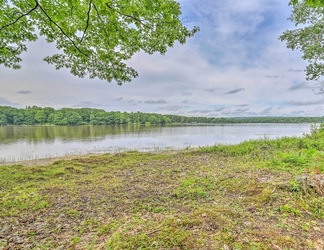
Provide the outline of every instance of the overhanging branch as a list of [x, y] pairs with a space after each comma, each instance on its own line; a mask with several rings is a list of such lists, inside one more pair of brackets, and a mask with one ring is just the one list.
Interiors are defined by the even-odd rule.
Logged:
[[[99, 19], [104, 26], [106, 26], [107, 25], [103, 19], [102, 18], [98, 10], [98, 9], [94, 3], [93, 2], [93, 6], [97, 14], [98, 19]], [[107, 33], [106, 29], [103, 29], [107, 37], [109, 37], [108, 33]], [[109, 42], [108, 43], [109, 45]]]
[[0, 28], [0, 31], [5, 28], [10, 26], [13, 25], [18, 22], [21, 18], [26, 16], [33, 12], [33, 11], [37, 9], [38, 6], [39, 8], [39, 3], [36, 1], [35, 0], [36, 4], [31, 10], [24, 14], [23, 14], [20, 16], [14, 21], [8, 24], [4, 25]]
[[79, 43], [81, 44], [85, 36], [87, 30], [89, 26], [90, 15], [92, 3], [92, 0], [90, 0], [87, 14], [86, 26], [84, 30], [82, 38], [81, 38]]
[[52, 23], [58, 28], [61, 32], [73, 45], [80, 53], [87, 57], [90, 57], [82, 51], [80, 49], [76, 44], [64, 31], [48, 14], [42, 7], [39, 3], [38, 5], [40, 9], [45, 15], [49, 20]]
[[152, 28], [143, 21], [145, 20], [142, 20], [131, 15], [126, 14], [119, 11], [110, 6], [108, 3], [105, 3], [106, 6], [112, 10], [117, 12], [120, 15], [122, 15], [130, 18], [134, 20], [142, 25], [147, 26], [145, 27]]

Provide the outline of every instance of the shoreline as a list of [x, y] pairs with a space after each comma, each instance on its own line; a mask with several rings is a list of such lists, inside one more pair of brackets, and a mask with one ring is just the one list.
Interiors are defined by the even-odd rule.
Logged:
[[9, 166], [18, 165], [29, 166], [33, 166], [50, 165], [56, 161], [63, 160], [70, 160], [76, 158], [86, 158], [92, 156], [99, 156], [104, 154], [103, 152], [102, 154], [96, 153], [89, 153], [87, 154], [80, 154], [64, 156], [58, 156], [46, 158], [35, 159], [25, 160], [10, 162], [6, 162], [0, 163], [0, 166]]
[[158, 150], [146, 151], [128, 150], [117, 152], [92, 153], [80, 154], [62, 156], [58, 156], [46, 158], [23, 160], [11, 162], [6, 162], [0, 163], [0, 167], [3, 166], [12, 166], [17, 165], [28, 166], [45, 166], [52, 165], [54, 162], [59, 161], [79, 159], [81, 159], [93, 157], [99, 157], [105, 155], [116, 155], [128, 153], [133, 152], [139, 153], [156, 154], [164, 154], [162, 155], [175, 154], [181, 152], [192, 152], [199, 149], [199, 147], [195, 148], [191, 147], [193, 148], [180, 149]]

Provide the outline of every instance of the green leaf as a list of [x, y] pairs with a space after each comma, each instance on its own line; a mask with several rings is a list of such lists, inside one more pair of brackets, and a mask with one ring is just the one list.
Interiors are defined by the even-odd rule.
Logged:
[[137, 0], [133, 1], [117, 0], [91, 0], [87, 1], [75, 0], [56, 1], [46, 0], [39, 1], [33, 0], [12, 0], [10, 6], [6, 1], [2, 0], [0, 7], [0, 63], [6, 67], [16, 69], [20, 67], [21, 53], [27, 50], [26, 42], [37, 40], [35, 29], [50, 43], [55, 43], [56, 47], [60, 50], [60, 54], [45, 57], [44, 61], [54, 65], [56, 69], [68, 68], [73, 75], [80, 77], [98, 78], [109, 82], [114, 81], [120, 84], [131, 80], [139, 75], [134, 69], [126, 65], [126, 61], [139, 51], [143, 51], [149, 54], [157, 52], [165, 54], [168, 48], [173, 46], [176, 41], [184, 45], [187, 38], [192, 36], [200, 30], [196, 26], [191, 31], [182, 24], [179, 18], [181, 11], [179, 3], [173, 0]]

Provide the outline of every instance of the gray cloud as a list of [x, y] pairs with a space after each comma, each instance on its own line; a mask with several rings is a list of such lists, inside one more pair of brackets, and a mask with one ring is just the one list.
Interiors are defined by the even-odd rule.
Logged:
[[250, 105], [248, 104], [242, 104], [238, 105], [234, 105], [237, 107], [246, 107]]
[[190, 110], [192, 111], [188, 111], [188, 113], [198, 113], [200, 111], [198, 110]]
[[286, 90], [292, 91], [300, 89], [305, 88], [305, 86], [308, 84], [305, 82], [300, 82], [302, 83], [295, 84]]
[[231, 111], [230, 113], [230, 110], [226, 111], [221, 112], [222, 115], [230, 115]]
[[200, 113], [204, 114], [212, 112], [214, 110], [204, 109], [199, 110], [195, 109], [197, 110], [192, 110], [187, 113]]
[[211, 88], [209, 89], [205, 89], [205, 91], [209, 92], [213, 92], [217, 89], [215, 88]]
[[238, 88], [240, 89], [235, 89], [231, 91], [224, 93], [225, 94], [234, 94], [245, 90], [245, 88]]
[[244, 109], [237, 109], [233, 112], [237, 113], [241, 113], [246, 111], [250, 109], [248, 108]]
[[226, 111], [224, 111], [220, 114], [224, 115], [237, 116], [237, 115], [242, 116], [250, 109], [248, 108], [244, 109], [237, 109], [233, 111], [232, 110]]
[[0, 97], [0, 105], [16, 105], [16, 103], [14, 103], [4, 98]]
[[186, 96], [191, 96], [193, 94], [189, 92], [185, 92], [181, 95]]
[[80, 102], [74, 105], [71, 106], [74, 107], [86, 107], [93, 108], [100, 107], [103, 105], [101, 104], [95, 103], [88, 101], [82, 101], [84, 102]]
[[136, 105], [140, 103], [143, 101], [137, 101], [133, 99], [129, 101], [128, 100], [128, 104], [130, 104], [130, 106], [138, 106]]
[[274, 79], [281, 78], [285, 78], [285, 76], [272, 75], [268, 75], [264, 77], [267, 78], [276, 78]]
[[204, 110], [200, 110], [199, 113], [204, 113], [202, 114], [208, 113], [212, 112], [210, 111], [212, 110], [202, 109]]
[[148, 100], [144, 102], [147, 104], [163, 104], [168, 103], [166, 101], [162, 99], [157, 99], [159, 100]]
[[157, 108], [160, 110], [173, 111], [178, 111], [188, 106], [173, 105], [168, 105], [170, 106], [161, 107]]
[[289, 69], [288, 72], [302, 72], [304, 70], [296, 69]]
[[219, 112], [225, 109], [223, 108], [219, 108], [212, 110], [215, 112]]
[[262, 115], [265, 115], [270, 113], [270, 111], [274, 108], [272, 107], [268, 108], [267, 108], [263, 110], [263, 111], [258, 114]]
[[302, 114], [305, 112], [301, 110], [299, 111], [292, 111], [291, 114], [298, 115]]
[[207, 116], [212, 117], [219, 117], [220, 115], [216, 113], [211, 113]]
[[259, 114], [255, 112], [247, 112], [247, 115], [252, 116], [257, 116]]
[[123, 99], [123, 97], [121, 97], [115, 100], [119, 100], [118, 101]]
[[306, 106], [320, 104], [324, 104], [324, 99], [317, 99], [319, 100], [306, 101], [302, 100], [304, 101], [288, 101], [284, 103], [294, 106]]
[[19, 90], [21, 91], [17, 91], [16, 93], [21, 94], [28, 94], [32, 93], [32, 91], [26, 90]]

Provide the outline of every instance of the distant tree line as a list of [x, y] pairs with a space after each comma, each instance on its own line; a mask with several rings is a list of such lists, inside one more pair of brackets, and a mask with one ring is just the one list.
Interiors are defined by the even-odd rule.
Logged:
[[29, 106], [24, 109], [19, 109], [7, 106], [0, 106], [0, 126], [9, 125], [42, 125], [46, 124], [53, 125], [109, 125], [132, 124], [193, 124], [197, 123], [206, 124], [244, 123], [320, 123], [324, 122], [324, 117], [256, 117], [234, 118], [219, 118], [197, 117], [192, 117], [173, 115], [164, 115], [153, 113], [131, 112], [132, 113], [122, 112], [108, 112], [102, 109], [86, 108], [63, 108], [56, 111], [54, 108], [48, 107], [43, 108], [35, 106]]

